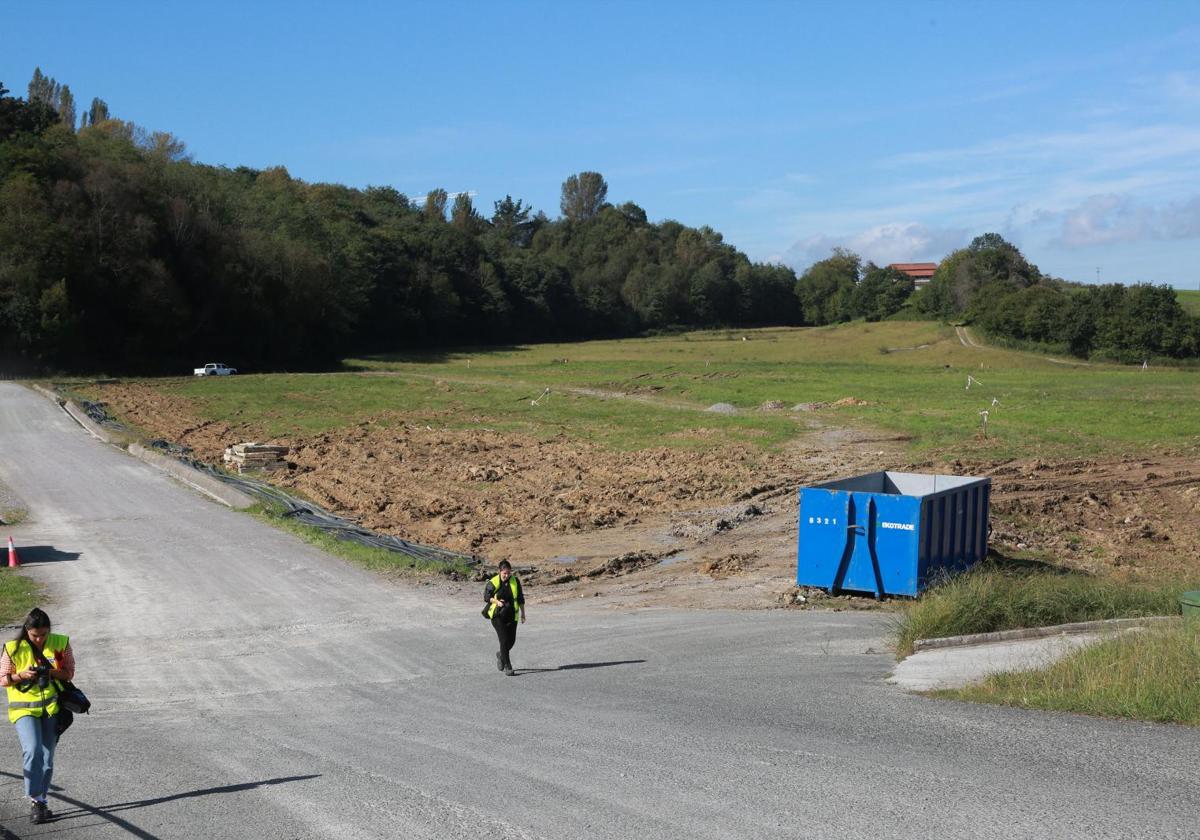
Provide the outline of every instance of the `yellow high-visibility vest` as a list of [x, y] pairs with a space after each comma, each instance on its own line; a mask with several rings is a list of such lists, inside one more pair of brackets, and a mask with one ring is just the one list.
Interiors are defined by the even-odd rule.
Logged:
[[[52, 678], [45, 689], [39, 688], [36, 680], [32, 681], [27, 691], [23, 691], [16, 685], [8, 685], [7, 690], [10, 722], [14, 723], [22, 717], [29, 715], [40, 717], [44, 715], [55, 715], [59, 712], [57, 683]], [[6, 642], [5, 648], [14, 666], [15, 673], [35, 666], [36, 660], [32, 646], [28, 641], [14, 641]], [[60, 666], [56, 656], [69, 645], [69, 636], [50, 633], [47, 637], [43, 650], [44, 656], [54, 669]]]
[[[519, 621], [521, 608], [518, 602], [519, 584], [516, 575], [511, 575], [508, 582], [512, 593], [512, 602], [514, 609], [513, 621]], [[501, 579], [498, 573], [489, 581], [497, 593], [501, 585]], [[493, 617], [497, 608], [497, 604], [490, 604], [490, 608], [488, 614], [489, 619]]]

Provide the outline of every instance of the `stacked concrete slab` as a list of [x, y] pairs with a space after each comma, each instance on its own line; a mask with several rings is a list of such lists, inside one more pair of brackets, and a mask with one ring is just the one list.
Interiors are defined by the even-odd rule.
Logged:
[[272, 471], [287, 467], [284, 459], [288, 452], [288, 446], [265, 445], [256, 443], [240, 443], [227, 448], [224, 453], [223, 459], [225, 464], [240, 474], [250, 471]]

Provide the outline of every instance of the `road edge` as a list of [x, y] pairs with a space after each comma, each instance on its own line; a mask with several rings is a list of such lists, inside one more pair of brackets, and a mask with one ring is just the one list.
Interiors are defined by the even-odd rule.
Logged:
[[125, 450], [133, 456], [220, 503], [237, 510], [243, 510], [251, 507], [257, 502], [248, 495], [231, 487], [220, 481], [181, 462], [148, 449], [136, 442], [124, 446], [123, 440], [94, 422], [78, 404], [71, 400], [65, 400], [42, 386], [31, 383], [32, 389], [56, 403], [86, 431], [99, 440]]
[[127, 450], [131, 455], [167, 473], [175, 478], [225, 505], [238, 510], [244, 510], [257, 503], [254, 499], [222, 482], [179, 461], [148, 449], [138, 443], [130, 443]]
[[1078, 622], [1046, 627], [1028, 628], [937, 638], [916, 640], [913, 645], [914, 653], [934, 649], [985, 644], [1006, 641], [1041, 638], [1059, 635], [1070, 635], [1110, 630], [1117, 631], [1131, 627], [1146, 626], [1165, 621], [1174, 620], [1178, 616], [1153, 616], [1151, 617], [1112, 619], [1084, 622]]

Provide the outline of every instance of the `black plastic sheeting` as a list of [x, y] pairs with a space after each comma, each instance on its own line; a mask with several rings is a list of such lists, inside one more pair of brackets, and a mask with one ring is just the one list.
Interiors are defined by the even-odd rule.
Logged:
[[[432, 546], [415, 543], [393, 536], [380, 534], [337, 516], [312, 503], [300, 500], [268, 483], [240, 476], [233, 476], [182, 454], [171, 453], [178, 459], [261, 501], [284, 509], [283, 515], [332, 534], [337, 538], [391, 551], [430, 562], [477, 565], [481, 562], [480, 558]], [[164, 442], [156, 441], [152, 445]]]
[[109, 415], [107, 411], [107, 403], [101, 402], [93, 402], [85, 400], [77, 400], [89, 418], [101, 426], [120, 431], [126, 431], [125, 427]]
[[[221, 481], [254, 498], [284, 510], [282, 515], [332, 534], [337, 538], [390, 551], [428, 562], [478, 565], [482, 562], [481, 558], [437, 547], [415, 543], [393, 536], [380, 534], [329, 512], [317, 505], [296, 498], [274, 486], [260, 480], [231, 475], [192, 457], [190, 448], [159, 439], [148, 442], [149, 446]], [[127, 429], [107, 413], [107, 403], [78, 400], [88, 415], [96, 423], [115, 430]]]

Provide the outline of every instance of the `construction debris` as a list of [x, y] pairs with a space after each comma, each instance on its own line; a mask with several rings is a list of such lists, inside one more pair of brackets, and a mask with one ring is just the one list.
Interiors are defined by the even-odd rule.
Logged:
[[230, 469], [234, 469], [240, 474], [250, 471], [271, 471], [286, 468], [287, 464], [284, 459], [290, 448], [286, 446], [265, 445], [256, 443], [240, 443], [224, 449], [223, 461]]

